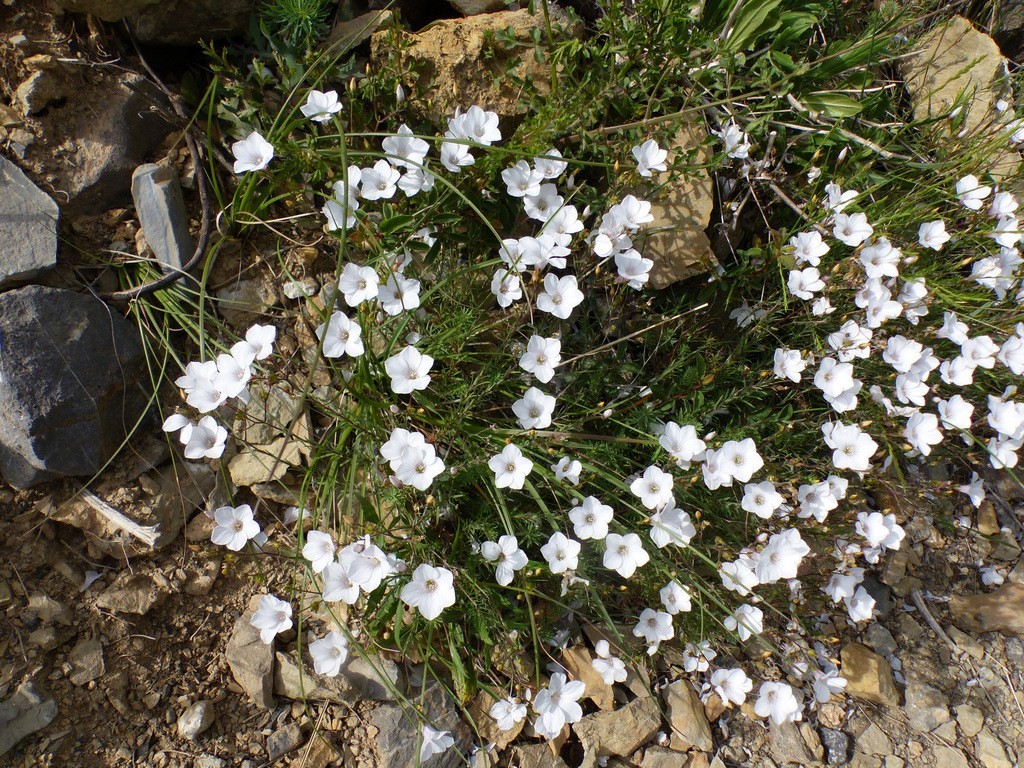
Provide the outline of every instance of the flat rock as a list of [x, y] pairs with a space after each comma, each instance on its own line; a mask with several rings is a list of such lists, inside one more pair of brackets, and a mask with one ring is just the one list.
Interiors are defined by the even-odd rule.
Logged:
[[[534, 15], [527, 10], [505, 11], [459, 19], [444, 19], [434, 22], [418, 33], [398, 33], [403, 37], [397, 48], [403, 61], [399, 65], [417, 73], [420, 83], [409, 91], [427, 93], [427, 104], [410, 104], [438, 123], [454, 113], [455, 108], [472, 104], [505, 116], [523, 114], [527, 107], [520, 97], [520, 88], [513, 83], [517, 77], [529, 82], [542, 100], [550, 90], [551, 64], [537, 62], [532, 53], [531, 33], [545, 29], [545, 14], [538, 9]], [[571, 22], [565, 12], [556, 5], [550, 5], [548, 11], [555, 40], [563, 40], [581, 33], [583, 29]], [[392, 31], [376, 32], [371, 39], [371, 68], [395, 53]], [[494, 38], [509, 29], [518, 44], [510, 45]]]
[[905, 709], [911, 727], [918, 732], [931, 732], [951, 719], [948, 707], [948, 700], [942, 692], [931, 686], [912, 679], [908, 683], [905, 691], [906, 699]]
[[829, 728], [821, 728], [820, 735], [822, 744], [826, 750], [825, 754], [826, 764], [830, 766], [843, 766], [849, 761], [850, 739], [848, 735], [841, 730]]
[[841, 672], [847, 681], [846, 692], [851, 696], [880, 704], [894, 706], [900, 704], [900, 695], [893, 678], [891, 667], [886, 660], [860, 643], [848, 643], [841, 651]]
[[506, 5], [505, 0], [449, 0], [449, 3], [460, 13], [464, 16], [471, 16], [479, 14], [492, 13], [505, 10]]
[[934, 764], [935, 768], [970, 768], [969, 762], [963, 752], [959, 749], [943, 746], [935, 746], [933, 750], [935, 759]]
[[393, 15], [390, 10], [374, 10], [349, 20], [338, 22], [331, 30], [323, 46], [324, 50], [330, 50], [335, 53], [352, 49], [366, 41], [381, 27], [389, 23]]
[[213, 702], [206, 700], [202, 700], [191, 705], [178, 717], [177, 724], [178, 733], [183, 739], [194, 740], [214, 723], [215, 715]]
[[216, 291], [217, 309], [227, 322], [237, 329], [241, 329], [260, 319], [278, 300], [277, 291], [268, 283], [254, 279], [244, 279], [226, 286]]
[[71, 682], [77, 686], [82, 686], [102, 676], [106, 671], [102, 645], [98, 640], [88, 639], [78, 642], [70, 653], [69, 658], [72, 670], [69, 676]]
[[58, 245], [57, 230], [59, 211], [57, 204], [49, 195], [38, 188], [15, 164], [0, 155], [0, 227], [4, 235], [0, 247], [0, 289], [17, 282], [31, 279], [56, 266]]
[[630, 755], [657, 735], [661, 722], [661, 714], [657, 700], [653, 697], [641, 697], [615, 710], [599, 712], [585, 716], [572, 726], [584, 749], [584, 757], [579, 768], [594, 768], [599, 757]]
[[964, 737], [970, 738], [978, 734], [984, 725], [985, 721], [984, 717], [981, 711], [972, 705], [959, 705], [955, 707], [955, 718]]
[[489, 714], [490, 709], [497, 700], [485, 691], [480, 691], [466, 706], [475, 728], [484, 744], [495, 744], [495, 750], [502, 751], [517, 738], [526, 725], [526, 720], [522, 720], [506, 731], [501, 731], [496, 722]]
[[95, 599], [97, 607], [117, 613], [129, 613], [142, 616], [164, 601], [173, 590], [169, 581], [160, 573], [149, 574], [123, 575]]
[[585, 685], [585, 696], [589, 697], [600, 710], [611, 710], [615, 706], [613, 686], [606, 683], [602, 677], [593, 667], [592, 662], [594, 656], [586, 646], [577, 646], [572, 648], [566, 648], [562, 653], [562, 663], [569, 672], [572, 679], [582, 681]]
[[136, 38], [143, 42], [173, 45], [188, 45], [204, 39], [217, 39], [241, 34], [247, 30], [250, 18], [258, 4], [258, 0], [165, 0], [159, 3], [152, 0], [57, 0], [57, 6], [69, 11], [94, 15], [108, 22], [126, 20]]
[[642, 759], [639, 764], [640, 768], [683, 768], [683, 766], [689, 767], [686, 756], [678, 752], [662, 746], [652, 746], [645, 749]]
[[702, 704], [692, 685], [686, 680], [678, 680], [665, 687], [663, 695], [668, 712], [668, 717], [671, 728], [671, 748], [683, 751], [693, 748], [702, 751], [711, 751], [713, 747], [711, 729]]
[[[370, 744], [377, 768], [406, 768], [418, 764], [418, 753], [421, 728], [419, 720], [399, 704], [385, 703], [371, 711], [366, 720], [377, 732]], [[430, 768], [451, 768], [466, 765], [462, 755], [468, 752], [473, 743], [472, 733], [461, 717], [459, 709], [441, 686], [436, 684], [429, 687], [423, 695], [416, 691], [410, 694], [409, 699], [422, 709], [422, 715], [437, 729], [450, 731], [456, 744], [445, 752], [432, 758]]]
[[20, 684], [13, 694], [0, 703], [0, 756], [6, 754], [22, 739], [46, 727], [57, 717], [58, 711], [57, 703], [49, 693], [32, 679], [27, 679]]
[[871, 723], [855, 738], [855, 749], [860, 752], [872, 755], [879, 755], [883, 756], [891, 754], [893, 750], [892, 742], [879, 726]]
[[275, 694], [293, 700], [311, 700], [353, 704], [360, 700], [390, 701], [394, 698], [391, 690], [397, 685], [398, 671], [395, 663], [378, 657], [371, 660], [360, 658], [353, 653], [338, 675], [334, 677], [316, 674], [305, 664], [300, 668], [293, 654], [278, 652], [273, 677], [273, 690]]
[[292, 722], [273, 732], [267, 739], [267, 751], [269, 759], [273, 761], [297, 749], [304, 743], [304, 737], [299, 723]]
[[58, 623], [65, 626], [71, 626], [73, 617], [71, 612], [65, 605], [41, 592], [34, 592], [29, 598], [27, 608], [42, 620], [46, 622]]
[[976, 736], [976, 755], [981, 764], [987, 768], [1012, 768], [1012, 764], [1007, 756], [1005, 746], [987, 728], [983, 728]]
[[131, 190], [138, 218], [147, 243], [160, 262], [165, 273], [180, 273], [192, 255], [193, 247], [188, 218], [177, 173], [169, 166], [150, 163], [136, 167], [131, 179]]
[[97, 298], [60, 289], [33, 285], [0, 293], [0, 338], [4, 344], [0, 361], [0, 472], [9, 484], [21, 489], [58, 477], [96, 474], [122, 445], [127, 431], [135, 425], [149, 400], [142, 383], [149, 381], [139, 331]]
[[822, 764], [804, 737], [796, 723], [790, 722], [777, 724], [772, 723], [770, 727], [770, 738], [769, 751], [773, 759], [781, 766], [793, 764], [801, 766], [814, 766]]
[[888, 629], [879, 623], [873, 623], [866, 629], [865, 638], [868, 644], [881, 656], [885, 658], [895, 653], [898, 647], [896, 640]]
[[568, 768], [567, 764], [558, 755], [553, 755], [546, 744], [532, 744], [528, 745], [521, 745], [514, 748], [516, 763], [520, 768]]
[[250, 601], [247, 611], [240, 616], [235, 624], [225, 649], [226, 660], [235, 680], [250, 697], [257, 706], [267, 709], [273, 707], [274, 667], [274, 652], [272, 644], [263, 643], [258, 630], [249, 623], [259, 605], [260, 595], [256, 595]]
[[232, 481], [236, 486], [247, 487], [258, 484], [269, 483], [280, 480], [291, 467], [301, 465], [303, 453], [299, 441], [281, 437], [266, 445], [251, 446], [236, 454], [228, 464], [228, 471]]
[[968, 596], [952, 595], [949, 605], [953, 621], [963, 629], [971, 632], [980, 633], [996, 631], [1024, 639], [1024, 585], [1011, 582], [1007, 582], [991, 593]]
[[672, 284], [706, 272], [715, 263], [710, 241], [705, 231], [709, 225], [714, 203], [714, 197], [711, 177], [703, 166], [709, 159], [705, 130], [692, 123], [684, 125], [668, 145], [669, 162], [678, 157], [687, 157], [689, 169], [670, 179], [656, 197], [650, 198], [653, 221], [646, 225], [638, 239], [642, 254], [653, 261], [648, 287], [655, 289], [662, 289]]

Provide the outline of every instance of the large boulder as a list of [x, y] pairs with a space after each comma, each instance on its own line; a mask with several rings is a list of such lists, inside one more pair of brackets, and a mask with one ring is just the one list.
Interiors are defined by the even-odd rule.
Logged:
[[258, 4], [258, 0], [57, 0], [57, 4], [67, 11], [91, 14], [111, 23], [126, 19], [134, 35], [143, 42], [167, 44], [188, 45], [202, 39], [215, 39], [240, 34], [246, 30], [250, 17]]
[[5, 235], [0, 243], [0, 287], [5, 287], [14, 282], [33, 278], [43, 271], [55, 267], [57, 260], [57, 234], [58, 206], [52, 198], [33, 184], [17, 166], [0, 155], [0, 227]]
[[97, 473], [114, 454], [144, 412], [147, 396], [142, 384], [147, 378], [143, 346], [138, 331], [99, 299], [57, 288], [30, 286], [0, 294], [0, 475], [13, 486], [23, 488], [61, 476], [85, 476]]

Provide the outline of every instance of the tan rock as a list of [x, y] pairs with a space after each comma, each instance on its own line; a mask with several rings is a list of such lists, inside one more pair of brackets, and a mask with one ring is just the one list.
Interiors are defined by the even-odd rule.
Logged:
[[841, 651], [842, 674], [847, 680], [846, 692], [854, 697], [881, 704], [893, 706], [900, 704], [900, 695], [894, 681], [891, 668], [886, 660], [860, 643], [849, 643]]
[[230, 460], [228, 469], [232, 482], [239, 487], [246, 487], [260, 483], [268, 483], [281, 479], [291, 466], [300, 466], [302, 457], [301, 443], [281, 437], [265, 445], [252, 446], [243, 450]]
[[893, 748], [892, 743], [888, 737], [879, 726], [871, 723], [855, 738], [855, 749], [859, 752], [872, 755], [888, 755], [892, 753]]
[[350, 652], [350, 658], [337, 676], [331, 677], [317, 674], [304, 664], [301, 669], [293, 654], [277, 652], [273, 680], [273, 690], [275, 694], [293, 700], [306, 700], [329, 701], [341, 703], [353, 703], [358, 700], [390, 701], [393, 697], [391, 691], [397, 683], [398, 672], [395, 663], [378, 658], [368, 660], [355, 656], [354, 652]]
[[533, 744], [519, 746], [513, 749], [517, 765], [521, 768], [568, 768], [567, 764], [557, 755], [552, 755], [548, 748], [545, 744]]
[[969, 763], [961, 750], [955, 748], [943, 746], [937, 746], [934, 748], [935, 768], [970, 768]]
[[592, 699], [596, 706], [602, 710], [612, 710], [615, 704], [613, 687], [608, 685], [592, 665], [593, 656], [590, 650], [584, 646], [577, 646], [563, 650], [562, 655], [563, 664], [569, 672], [571, 678], [583, 682], [586, 687], [585, 695]]
[[996, 631], [1024, 639], [1024, 585], [1013, 583], [1007, 583], [991, 593], [968, 596], [952, 596], [949, 604], [953, 621], [965, 630], [978, 633]]
[[96, 599], [96, 607], [116, 613], [129, 613], [142, 616], [164, 601], [169, 594], [175, 590], [171, 583], [160, 573], [131, 575], [127, 573], [121, 576]]
[[482, 691], [467, 704], [467, 709], [483, 742], [488, 744], [493, 743], [497, 751], [504, 750], [510, 743], [516, 739], [527, 723], [524, 719], [507, 731], [503, 731], [498, 727], [496, 722], [489, 714], [489, 710], [497, 700], [485, 691]]
[[692, 748], [702, 751], [710, 751], [713, 747], [711, 729], [702, 704], [691, 684], [686, 680], [679, 680], [666, 687], [663, 694], [668, 711], [668, 717], [672, 729], [670, 746], [680, 751], [685, 751]]
[[701, 167], [708, 160], [708, 149], [702, 145], [707, 136], [701, 127], [691, 123], [683, 126], [669, 144], [670, 160], [682, 155], [692, 168], [671, 179], [660, 192], [658, 197], [651, 200], [653, 221], [647, 225], [638, 239], [642, 255], [654, 261], [648, 285], [654, 289], [662, 289], [674, 283], [707, 272], [714, 260], [710, 242], [705, 231], [709, 224], [714, 202], [711, 178], [705, 168]]
[[338, 22], [332, 29], [323, 47], [335, 55], [354, 48], [367, 40], [380, 28], [390, 22], [392, 15], [391, 10], [374, 10], [356, 17], [350, 20]]
[[[551, 64], [537, 62], [529, 46], [533, 30], [545, 30], [545, 15], [539, 10], [533, 15], [527, 9], [437, 21], [415, 34], [388, 30], [375, 33], [371, 39], [371, 67], [395, 53], [392, 34], [403, 36], [400, 55], [405, 58], [401, 65], [412, 64], [420, 79], [419, 85], [411, 91], [426, 93], [426, 103], [410, 104], [439, 123], [454, 112], [455, 108], [476, 105], [504, 116], [522, 114], [527, 106], [520, 100], [521, 92], [506, 73], [512, 59], [520, 60], [511, 72], [515, 77], [531, 82], [541, 99], [550, 91]], [[558, 6], [550, 5], [548, 11], [556, 40], [579, 35], [581, 31]], [[510, 46], [495, 40], [510, 28], [519, 45]]]
[[978, 734], [976, 740], [976, 755], [981, 764], [988, 768], [1012, 768], [1012, 762], [1007, 758], [1006, 751], [1003, 745], [987, 728], [983, 728]]
[[692, 759], [689, 763], [686, 755], [668, 748], [659, 746], [653, 746], [647, 748], [644, 752], [643, 757], [640, 763], [640, 768], [681, 768], [692, 765]]
[[572, 726], [584, 749], [584, 757], [580, 768], [592, 768], [597, 765], [597, 757], [630, 755], [644, 744], [655, 737], [661, 725], [660, 709], [656, 700], [650, 696], [637, 699], [618, 709], [585, 716]]

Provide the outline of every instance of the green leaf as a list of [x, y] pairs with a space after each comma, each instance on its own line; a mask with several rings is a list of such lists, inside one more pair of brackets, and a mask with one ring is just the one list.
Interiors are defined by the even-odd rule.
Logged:
[[779, 27], [781, 22], [777, 9], [781, 4], [781, 0], [751, 0], [740, 8], [728, 37], [722, 47], [727, 51], [737, 52], [751, 47], [758, 38], [773, 31]]
[[830, 116], [838, 118], [852, 116], [861, 112], [863, 107], [860, 102], [850, 97], [841, 94], [825, 92], [805, 95], [802, 100], [805, 105], [812, 110], [819, 112], [824, 112]]
[[402, 214], [390, 217], [382, 221], [379, 227], [380, 234], [389, 234], [403, 228], [416, 221], [416, 217], [408, 214]]

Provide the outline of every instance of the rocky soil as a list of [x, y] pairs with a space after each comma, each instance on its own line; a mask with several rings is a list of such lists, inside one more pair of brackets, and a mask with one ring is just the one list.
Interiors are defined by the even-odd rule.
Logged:
[[[296, 653], [295, 632], [266, 647], [248, 624], [255, 596], [288, 586], [272, 546], [262, 558], [226, 555], [209, 544], [210, 517], [225, 491], [211, 469], [183, 464], [162, 439], [139, 439], [107, 468], [103, 464], [137, 415], [138, 339], [117, 325], [121, 317], [81, 289], [112, 290], [112, 274], [91, 253], [149, 254], [179, 265], [197, 228], [191, 161], [173, 133], [174, 117], [161, 93], [110, 49], [109, 31], [96, 17], [63, 13], [61, 7], [132, 21], [146, 3], [44, 2], [27, 6], [7, 1], [0, 9], [1, 214], [11, 221], [0, 256], [0, 310], [5, 353], [34, 316], [24, 306], [35, 295], [65, 322], [74, 303], [93, 302], [81, 310], [82, 328], [98, 328], [91, 360], [60, 360], [93, 402], [117, 403], [116, 413], [76, 416], [79, 439], [103, 450], [83, 458], [72, 452], [62, 423], [47, 435], [64, 453], [17, 432], [16, 408], [44, 414], [45, 390], [7, 386], [13, 370], [3, 369], [0, 466], [10, 486], [0, 489], [0, 528], [6, 540], [0, 569], [0, 766], [206, 768], [277, 765], [400, 768], [415, 764], [417, 726], [405, 716], [394, 691], [416, 696], [417, 666], [385, 653], [354, 661], [338, 679], [319, 679]], [[586, 715], [558, 754], [527, 734], [501, 734], [484, 715], [475, 726], [437, 687], [423, 696], [437, 726], [452, 730], [467, 756], [473, 744], [495, 745], [472, 756], [473, 764], [549, 768], [601, 765], [642, 768], [847, 765], [857, 768], [1009, 768], [1024, 759], [1024, 497], [1018, 487], [991, 478], [988, 501], [977, 511], [953, 490], [964, 468], [937, 468], [947, 494], [911, 499], [896, 494], [888, 503], [908, 532], [907, 545], [884, 562], [873, 590], [882, 614], [869, 626], [822, 625], [820, 636], [848, 682], [846, 693], [810, 712], [803, 723], [768, 728], [749, 708], [726, 711], [676, 653], [654, 677], [635, 669], [625, 683], [608, 687], [592, 672], [589, 645], [565, 649], [559, 661], [588, 685]], [[666, 284], [701, 269], [709, 257], [710, 179], [700, 179], [665, 202], [663, 215], [686, 220], [679, 241], [666, 243], [659, 270]], [[244, 452], [232, 458], [226, 475], [238, 486], [251, 488], [276, 520], [266, 530], [275, 546], [288, 546], [286, 464], [269, 467]], [[293, 415], [286, 390], [257, 396], [251, 442], [276, 446]], [[266, 303], [265, 282], [225, 278], [225, 295], [237, 297], [244, 323]], [[758, 678], [783, 677], [769, 654], [722, 648]], [[434, 26], [416, 53], [435, 63], [455, 20]], [[147, 243], [142, 232], [147, 214], [175, 221], [166, 241]], [[965, 36], [963, 56], [1000, 56], [990, 38], [980, 33]], [[994, 564], [1006, 582], [994, 590], [977, 583], [978, 562]], [[311, 604], [316, 632], [340, 619]], [[150, 160], [163, 164], [136, 175], [140, 210], [132, 208], [132, 175]], [[911, 84], [942, 80], [941, 73], [907, 71]], [[486, 696], [466, 703], [469, 714], [487, 711]], [[103, 470], [90, 486], [65, 478]], [[433, 764], [462, 764], [454, 749]], [[34, 362], [36, 374], [58, 364], [52, 358]], [[170, 191], [159, 168], [174, 168]], [[39, 343], [25, 336], [25, 359]], [[80, 379], [83, 369], [95, 372], [96, 382]], [[463, 3], [467, 14], [489, 9]], [[139, 31], [161, 39], [153, 25]]]

